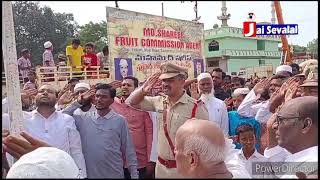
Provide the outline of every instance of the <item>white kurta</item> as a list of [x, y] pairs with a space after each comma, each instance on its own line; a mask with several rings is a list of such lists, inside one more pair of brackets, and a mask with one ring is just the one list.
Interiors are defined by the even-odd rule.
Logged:
[[212, 95], [208, 100], [208, 98], [200, 97], [200, 98], [205, 104], [208, 110], [209, 114], [209, 120], [216, 123], [222, 130], [224, 134], [224, 135], [228, 135], [229, 129], [229, 122], [227, 108], [224, 102], [224, 101], [221, 100], [217, 98]]
[[239, 106], [237, 110], [240, 116], [245, 117], [254, 117], [258, 122], [262, 123], [266, 123], [271, 116], [272, 114], [269, 110], [269, 100], [254, 104], [256, 103], [253, 103], [259, 99], [259, 97], [255, 94], [254, 90], [251, 90], [246, 96], [242, 102]]
[[82, 151], [82, 147], [81, 142], [80, 135], [76, 127], [74, 118], [68, 115], [58, 111], [55, 111], [50, 117], [46, 118], [41, 115], [37, 110], [30, 112], [24, 112], [24, 119], [26, 131], [34, 137], [42, 140], [46, 142], [52, 146], [62, 150], [70, 154], [79, 168], [81, 168], [82, 172], [82, 177], [87, 177], [85, 160]]

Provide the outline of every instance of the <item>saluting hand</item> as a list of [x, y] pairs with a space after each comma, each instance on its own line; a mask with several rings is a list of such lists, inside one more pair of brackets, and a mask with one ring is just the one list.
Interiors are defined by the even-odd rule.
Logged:
[[83, 104], [83, 103], [91, 98], [95, 95], [96, 91], [96, 89], [91, 89], [87, 91], [79, 96], [78, 96], [77, 100], [79, 104]]
[[109, 84], [115, 89], [120, 88], [122, 86], [122, 82], [117, 80], [113, 81]]
[[74, 94], [70, 91], [66, 91], [58, 100], [58, 105], [62, 105], [69, 104], [72, 100], [74, 96]]
[[156, 73], [155, 73], [147, 79], [145, 83], [144, 83], [142, 87], [143, 87], [144, 94], [145, 93], [150, 93], [157, 81], [161, 74], [162, 73], [158, 72]]

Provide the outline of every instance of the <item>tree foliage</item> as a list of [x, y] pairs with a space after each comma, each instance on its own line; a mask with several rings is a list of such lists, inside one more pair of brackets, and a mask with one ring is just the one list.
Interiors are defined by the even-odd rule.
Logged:
[[74, 36], [78, 26], [74, 19], [73, 14], [58, 13], [54, 13], [50, 7], [40, 7], [38, 2], [30, 1], [15, 1], [13, 4], [13, 8], [15, 31], [17, 54], [18, 57], [20, 57], [20, 51], [24, 48], [30, 49], [32, 56], [31, 60], [33, 65], [37, 65], [42, 64], [42, 54], [44, 51], [43, 43], [47, 41], [51, 41], [53, 45], [54, 49], [54, 53], [55, 57], [60, 53], [64, 52], [67, 44], [67, 39]]
[[308, 43], [307, 48], [308, 52], [312, 55], [314, 55], [314, 58], [318, 58], [318, 38], [314, 39], [312, 41]]
[[307, 48], [303, 46], [295, 45], [293, 45], [293, 52], [296, 53], [305, 53], [307, 50]]
[[95, 47], [95, 52], [100, 52], [107, 43], [107, 23], [104, 21], [103, 21], [99, 23], [94, 23], [90, 21], [89, 23], [84, 25], [80, 27], [79, 35], [80, 41], [81, 39], [81, 44], [84, 44], [88, 42], [92, 42], [95, 44], [96, 48]]

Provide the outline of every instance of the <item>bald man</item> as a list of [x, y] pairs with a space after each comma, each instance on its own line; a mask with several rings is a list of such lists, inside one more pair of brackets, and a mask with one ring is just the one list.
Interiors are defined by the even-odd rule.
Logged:
[[51, 146], [55, 147], [64, 151], [70, 154], [75, 161], [78, 166], [82, 171], [82, 176], [86, 178], [86, 167], [84, 157], [82, 151], [82, 147], [81, 142], [80, 135], [76, 127], [74, 118], [55, 109], [55, 105], [57, 100], [56, 95], [56, 91], [54, 87], [50, 85], [42, 85], [38, 90], [38, 92], [35, 98], [36, 100], [37, 109], [31, 112], [24, 112], [24, 125], [26, 132], [30, 134], [34, 138], [41, 140], [47, 143]]
[[[175, 142], [176, 142], [175, 157], [177, 164], [177, 171], [183, 176], [187, 178], [246, 178], [250, 177], [241, 162], [237, 161], [237, 157], [235, 156], [229, 141], [226, 140], [222, 131], [214, 122], [203, 120], [193, 121], [195, 120], [188, 120], [177, 131]], [[237, 168], [233, 168], [235, 164], [237, 164]]]
[[[272, 123], [272, 127], [275, 132], [275, 137], [279, 145], [265, 150], [265, 156], [271, 158], [275, 156], [280, 158], [276, 161], [285, 162], [297, 162], [296, 167], [312, 166], [312, 168], [304, 168], [304, 169], [316, 171], [318, 166], [314, 167], [314, 166], [318, 161], [318, 97], [309, 96], [305, 96], [292, 99], [286, 102], [281, 108], [276, 117]], [[288, 175], [284, 174], [281, 178], [298, 178], [294, 175]], [[313, 172], [302, 172], [308, 175]], [[287, 151], [290, 153], [285, 153]]]

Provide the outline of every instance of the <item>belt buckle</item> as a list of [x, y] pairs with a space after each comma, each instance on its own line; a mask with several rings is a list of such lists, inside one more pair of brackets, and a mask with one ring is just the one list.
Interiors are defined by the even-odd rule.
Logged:
[[167, 160], [164, 160], [164, 163], [167, 168], [168, 168], [169, 164]]

